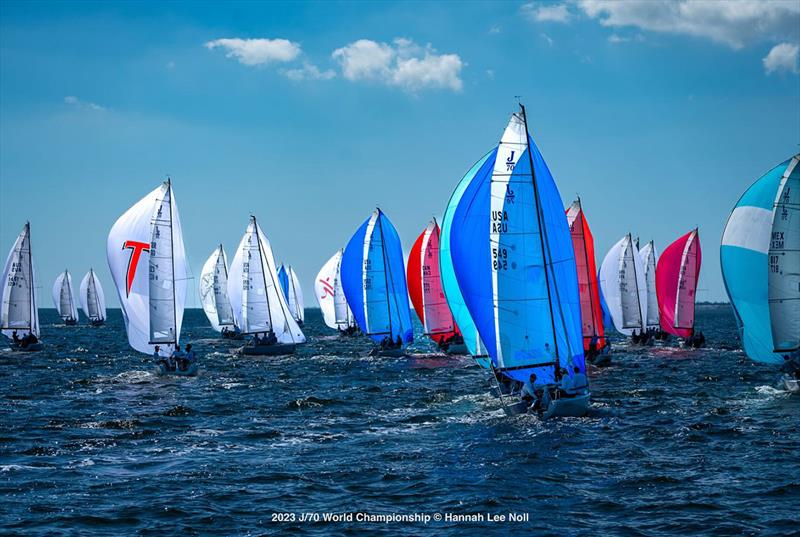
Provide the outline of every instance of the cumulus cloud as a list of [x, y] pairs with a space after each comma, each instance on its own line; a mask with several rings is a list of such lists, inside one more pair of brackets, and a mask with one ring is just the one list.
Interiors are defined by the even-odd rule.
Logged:
[[566, 22], [571, 18], [571, 14], [566, 4], [542, 4], [538, 2], [530, 2], [522, 6], [521, 10], [524, 16], [536, 22]]
[[240, 63], [250, 66], [281, 62], [290, 62], [297, 58], [301, 52], [300, 44], [284, 39], [261, 39], [222, 38], [205, 43], [205, 47], [210, 50], [221, 48], [225, 50], [227, 57], [237, 59]]
[[281, 71], [283, 75], [293, 81], [316, 80], [329, 80], [335, 77], [336, 75], [334, 71], [329, 69], [324, 71], [322, 71], [315, 65], [305, 61], [301, 68], [287, 69]]
[[794, 73], [800, 72], [798, 68], [798, 59], [800, 52], [800, 48], [797, 44], [785, 43], [780, 43], [772, 48], [767, 55], [762, 60], [766, 73], [770, 74], [782, 71]]
[[729, 1], [707, 0], [628, 0], [623, 2], [612, 0], [578, 0], [578, 6], [589, 17], [597, 20], [602, 25], [610, 27], [637, 27], [643, 30], [665, 33], [690, 35], [709, 39], [737, 49], [759, 40], [774, 40], [797, 38], [800, 25], [800, 3], [795, 0], [747, 0]]
[[106, 110], [106, 108], [95, 103], [88, 101], [82, 100], [75, 96], [64, 96], [64, 103], [77, 109], [95, 111], [102, 111]]
[[382, 43], [366, 39], [361, 39], [337, 49], [332, 53], [332, 57], [340, 66], [344, 78], [351, 81], [359, 81], [363, 80], [377, 82], [396, 87], [412, 92], [430, 88], [448, 89], [459, 92], [463, 87], [463, 82], [460, 77], [461, 70], [464, 64], [458, 54], [439, 54], [429, 45], [423, 47], [406, 38], [396, 38], [392, 44]]

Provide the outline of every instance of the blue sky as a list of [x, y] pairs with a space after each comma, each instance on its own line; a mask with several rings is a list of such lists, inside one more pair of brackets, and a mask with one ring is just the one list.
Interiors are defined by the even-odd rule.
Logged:
[[223, 242], [231, 258], [251, 212], [258, 216], [278, 259], [295, 265], [312, 306], [312, 281], [319, 268], [379, 203], [397, 227], [407, 251], [432, 216], [439, 217], [455, 184], [476, 159], [495, 145], [520, 94], [527, 107], [532, 132], [555, 177], [566, 207], [578, 192], [595, 236], [599, 259], [627, 231], [654, 240], [659, 249], [698, 225], [704, 254], [699, 298], [725, 300], [717, 250], [726, 218], [742, 191], [761, 174], [798, 151], [800, 140], [800, 78], [798, 74], [800, 4], [793, 2], [684, 2], [583, 0], [565, 3], [225, 3], [1, 3], [0, 8], [0, 245], [5, 253], [28, 218], [32, 224], [34, 252], [45, 308], [54, 278], [67, 266], [78, 279], [92, 266], [97, 270], [110, 298], [115, 295], [105, 259], [106, 234], [118, 215], [171, 174], [184, 227], [184, 238], [195, 278], [216, 244]]

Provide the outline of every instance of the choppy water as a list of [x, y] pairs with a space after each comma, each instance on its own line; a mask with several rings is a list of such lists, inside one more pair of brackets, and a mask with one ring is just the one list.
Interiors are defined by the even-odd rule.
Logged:
[[[460, 535], [478, 532], [575, 535], [746, 534], [787, 534], [800, 531], [800, 399], [772, 390], [776, 370], [751, 363], [739, 350], [724, 350], [736, 333], [728, 307], [703, 306], [697, 314], [712, 348], [694, 351], [671, 349], [616, 353], [614, 366], [591, 375], [595, 410], [590, 418], [541, 422], [530, 416], [507, 418], [488, 392], [485, 374], [468, 360], [433, 355], [396, 359], [361, 357], [368, 347], [364, 340], [339, 340], [323, 327], [317, 310], [309, 310], [305, 331], [311, 341], [290, 358], [238, 358], [231, 353], [236, 343], [217, 339], [199, 309], [186, 312], [183, 339], [195, 343], [202, 356], [203, 372], [197, 379], [161, 379], [151, 374], [149, 362], [127, 348], [119, 312], [112, 310], [110, 323], [102, 328], [60, 326], [52, 309], [42, 311], [44, 353], [0, 355], [0, 525], [6, 533], [278, 534], [357, 534], [370, 528], [391, 536], [399, 533]], [[529, 513], [529, 522], [341, 523], [299, 522], [302, 512], [428, 513], [485, 514]], [[275, 522], [273, 513], [295, 513], [295, 522]], [[421, 341], [413, 350], [421, 354], [433, 350]]]

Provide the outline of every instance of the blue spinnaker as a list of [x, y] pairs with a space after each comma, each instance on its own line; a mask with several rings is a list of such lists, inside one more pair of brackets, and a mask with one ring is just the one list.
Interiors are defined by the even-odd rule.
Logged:
[[607, 331], [614, 327], [613, 320], [610, 311], [603, 295], [602, 287], [600, 284], [600, 277], [598, 273], [598, 286], [600, 302], [603, 318], [603, 323]]
[[450, 248], [450, 238], [453, 219], [457, 207], [466, 189], [477, 176], [488, 160], [494, 161], [495, 149], [485, 155], [466, 173], [457, 186], [450, 199], [442, 220], [440, 243], [440, 270], [443, 287], [448, 305], [463, 337], [465, 343], [470, 354], [476, 357], [476, 361], [484, 368], [488, 368], [490, 363], [485, 346], [481, 341], [474, 322], [459, 288], [454, 269]]
[[394, 227], [384, 213], [378, 208], [358, 229], [345, 248], [341, 264], [341, 278], [346, 299], [361, 330], [378, 344], [387, 336], [394, 341], [400, 336], [404, 344], [412, 343], [413, 332], [405, 273], [404, 259], [400, 239]]
[[278, 279], [280, 285], [284, 296], [288, 304], [289, 298], [289, 287], [290, 287], [288, 274], [284, 264], [282, 264], [279, 269], [277, 273]]
[[450, 241], [452, 260], [460, 290], [495, 367], [508, 376], [524, 382], [534, 372], [540, 382], [554, 382], [555, 366], [585, 370], [582, 339], [578, 282], [572, 242], [562, 201], [549, 170], [533, 141], [528, 135], [522, 114], [514, 114], [493, 157], [486, 160], [465, 190], [454, 212]]

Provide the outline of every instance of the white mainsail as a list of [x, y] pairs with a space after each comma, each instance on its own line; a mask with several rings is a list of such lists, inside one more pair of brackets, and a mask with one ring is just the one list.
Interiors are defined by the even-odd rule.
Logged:
[[249, 224], [232, 261], [228, 277], [228, 296], [237, 324], [244, 334], [266, 333], [272, 330], [280, 343], [301, 343], [305, 341], [305, 337], [294, 319], [278, 282], [273, 253], [269, 242], [257, 224], [255, 217], [251, 216]]
[[295, 319], [301, 323], [304, 322], [304, 300], [302, 290], [299, 279], [292, 266], [287, 266], [289, 305]]
[[768, 256], [769, 263], [768, 280], [768, 295], [774, 351], [787, 353], [800, 349], [800, 167], [796, 156], [784, 172], [775, 199]]
[[90, 321], [104, 321], [106, 318], [106, 307], [104, 293], [99, 280], [91, 268], [84, 277], [80, 284], [79, 297], [83, 311]]
[[78, 313], [77, 306], [74, 300], [72, 290], [72, 280], [69, 272], [66, 270], [56, 278], [52, 291], [52, 297], [58, 313], [61, 319], [65, 321], [69, 319], [78, 320]]
[[355, 325], [353, 315], [347, 303], [342, 285], [340, 272], [343, 250], [338, 250], [323, 266], [315, 279], [315, 295], [322, 312], [325, 324], [331, 328], [343, 330]]
[[651, 239], [639, 252], [644, 269], [647, 293], [647, 305], [646, 320], [647, 328], [660, 328], [659, 315], [656, 287], [656, 270], [658, 254], [653, 242]]
[[647, 290], [642, 260], [629, 233], [615, 244], [610, 250], [604, 259], [600, 270], [600, 284], [607, 305], [617, 331], [625, 335], [631, 335], [635, 329], [640, 332], [645, 326], [647, 307]]
[[0, 311], [0, 328], [3, 334], [11, 338], [15, 331], [20, 339], [31, 332], [38, 338], [40, 334], [35, 288], [35, 273], [33, 268], [30, 238], [30, 224], [26, 223], [22, 231], [15, 242], [7, 258], [2, 277], [2, 303]]
[[234, 327], [234, 317], [231, 305], [227, 295], [228, 277], [227, 258], [221, 243], [209, 257], [202, 268], [199, 286], [201, 304], [214, 330], [220, 332], [224, 326]]
[[107, 244], [107, 257], [122, 308], [130, 346], [140, 352], [151, 354], [156, 343], [168, 352], [179, 341], [187, 287], [187, 268], [180, 221], [171, 182], [168, 180], [139, 201], [119, 218], [111, 229]]

